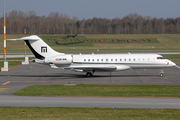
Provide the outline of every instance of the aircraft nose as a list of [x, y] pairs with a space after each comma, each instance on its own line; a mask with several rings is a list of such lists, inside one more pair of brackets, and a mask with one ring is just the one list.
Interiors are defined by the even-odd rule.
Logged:
[[176, 64], [174, 62], [170, 61], [169, 62], [169, 66], [174, 67], [172, 66], [176, 66]]

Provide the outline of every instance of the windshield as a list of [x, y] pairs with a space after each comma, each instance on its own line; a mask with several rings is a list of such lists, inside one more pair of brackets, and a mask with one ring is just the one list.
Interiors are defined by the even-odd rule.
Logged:
[[164, 57], [157, 57], [157, 59], [167, 59]]

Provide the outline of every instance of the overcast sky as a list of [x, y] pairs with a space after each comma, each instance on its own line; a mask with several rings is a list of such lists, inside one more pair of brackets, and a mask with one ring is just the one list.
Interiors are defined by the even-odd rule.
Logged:
[[[6, 11], [7, 13], [13, 11], [11, 10], [16, 10], [26, 12], [31, 11], [35, 11], [38, 16], [43, 16], [43, 15], [47, 16], [52, 12], [57, 12], [69, 15], [70, 17], [75, 16], [79, 18], [79, 20], [83, 19], [83, 18], [87, 19], [95, 17], [108, 18], [108, 19], [117, 18], [115, 17], [121, 18], [131, 13], [136, 13], [143, 16], [148, 16], [160, 18], [173, 18], [180, 17], [180, 0], [5, 0], [6, 1]], [[3, 0], [0, 0], [0, 17], [3, 17]]]

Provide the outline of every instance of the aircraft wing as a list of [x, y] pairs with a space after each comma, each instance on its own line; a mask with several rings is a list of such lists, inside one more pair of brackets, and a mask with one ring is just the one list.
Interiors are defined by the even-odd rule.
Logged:
[[92, 70], [99, 71], [112, 71], [116, 70], [116, 67], [112, 66], [108, 67], [88, 67], [82, 66], [84, 67], [64, 67], [61, 69], [65, 69], [77, 71], [81, 71], [81, 70], [85, 72], [86, 71], [94, 71]]
[[117, 66], [101, 66], [103, 67], [99, 66], [84, 66], [70, 67], [61, 67], [61, 69], [66, 69], [76, 71], [82, 72], [93, 71], [114, 71], [123, 70], [130, 69], [130, 67], [125, 65], [119, 65]]

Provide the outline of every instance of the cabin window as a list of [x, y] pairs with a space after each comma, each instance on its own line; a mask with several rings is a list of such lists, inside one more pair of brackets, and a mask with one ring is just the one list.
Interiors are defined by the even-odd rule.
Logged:
[[63, 60], [68, 60], [65, 58], [63, 58]]
[[113, 59], [110, 60], [113, 61]]
[[99, 59], [96, 60], [99, 61]]
[[87, 60], [90, 62], [90, 59]]
[[103, 61], [103, 59], [100, 60]]
[[140, 61], [140, 58], [137, 59]]
[[108, 59], [105, 60], [108, 61]]
[[86, 59], [84, 59], [84, 62], [86, 62]]
[[143, 62], [145, 60], [143, 57]]
[[119, 60], [122, 61], [122, 59]]
[[131, 59], [128, 60], [131, 61]]
[[150, 60], [148, 57], [148, 62]]
[[117, 59], [114, 60], [117, 61]]
[[94, 59], [91, 60], [94, 61]]
[[134, 59], [133, 59], [134, 61], [136, 60]]
[[123, 60], [126, 61], [126, 59]]

